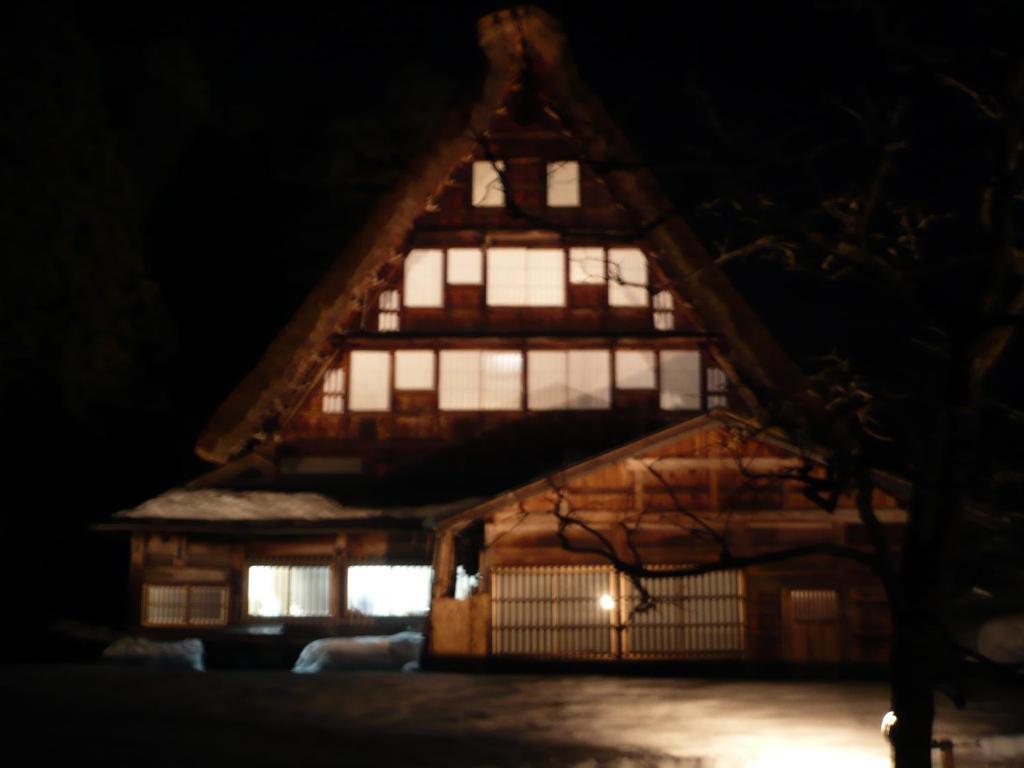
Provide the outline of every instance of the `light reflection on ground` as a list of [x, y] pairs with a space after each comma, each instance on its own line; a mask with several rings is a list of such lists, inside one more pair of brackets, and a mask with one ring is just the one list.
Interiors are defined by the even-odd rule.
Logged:
[[[587, 676], [338, 673], [304, 676], [275, 671], [162, 672], [98, 667], [0, 668], [2, 712], [12, 750], [19, 737], [43, 759], [102, 757], [108, 765], [144, 762], [148, 765], [431, 766], [573, 766], [577, 768], [884, 768], [889, 762], [889, 748], [879, 732], [880, 716], [888, 709], [886, 688], [878, 683], [753, 682]], [[938, 735], [965, 743], [984, 734], [1024, 730], [999, 714], [1016, 710], [1004, 702], [990, 701], [981, 708], [957, 713], [941, 702]], [[958, 768], [973, 764], [966, 753], [957, 756]]]

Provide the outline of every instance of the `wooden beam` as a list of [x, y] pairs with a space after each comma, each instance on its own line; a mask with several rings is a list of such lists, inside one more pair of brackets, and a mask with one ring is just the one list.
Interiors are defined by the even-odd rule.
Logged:
[[634, 471], [646, 471], [652, 465], [656, 470], [725, 469], [760, 471], [783, 470], [804, 467], [806, 463], [802, 458], [768, 457], [736, 458], [726, 457], [651, 457], [626, 459], [627, 468]]
[[332, 594], [332, 617], [342, 618], [347, 616], [347, 573], [349, 561], [348, 552], [348, 538], [346, 533], [338, 533], [335, 538], [334, 546], [333, 567], [335, 576]]
[[655, 348], [671, 346], [673, 342], [686, 342], [701, 341], [716, 338], [717, 334], [694, 332], [667, 333], [660, 331], [631, 331], [627, 336], [620, 333], [596, 333], [592, 331], [568, 331], [557, 336], [547, 336], [527, 331], [513, 331], [483, 335], [478, 331], [469, 330], [464, 332], [447, 330], [441, 335], [434, 331], [407, 330], [384, 334], [359, 331], [332, 335], [331, 342], [337, 347], [368, 348], [380, 349], [396, 347], [401, 348], [406, 347], [409, 340], [428, 340], [441, 346], [448, 344], [471, 342], [479, 344], [506, 344], [510, 342], [529, 342], [531, 347], [546, 345], [558, 345], [565, 346], [567, 342], [589, 342], [608, 345], [612, 347], [654, 343]]

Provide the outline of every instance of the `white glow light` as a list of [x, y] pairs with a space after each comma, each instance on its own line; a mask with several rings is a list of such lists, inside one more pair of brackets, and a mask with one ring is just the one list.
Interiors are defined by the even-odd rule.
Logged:
[[615, 607], [615, 600], [610, 594], [606, 593], [601, 595], [598, 601], [600, 608], [606, 611], [612, 611]]
[[350, 566], [347, 571], [348, 609], [371, 616], [405, 616], [426, 614], [429, 610], [432, 570], [431, 566], [402, 566], [371, 565], [367, 566]]
[[886, 712], [881, 721], [881, 733], [889, 739], [893, 727], [897, 724], [897, 717], [893, 711]]

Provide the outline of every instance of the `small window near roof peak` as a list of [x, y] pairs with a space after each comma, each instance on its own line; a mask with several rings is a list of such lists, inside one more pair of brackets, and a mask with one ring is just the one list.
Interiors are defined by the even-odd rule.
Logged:
[[378, 331], [383, 332], [397, 332], [400, 328], [399, 301], [399, 292], [396, 290], [386, 290], [381, 292], [378, 303]]
[[472, 168], [472, 185], [471, 198], [473, 207], [505, 207], [505, 191], [501, 177], [505, 169], [505, 162], [498, 160], [474, 161]]
[[609, 248], [608, 253], [608, 278], [609, 290], [608, 297], [609, 305], [613, 307], [643, 307], [648, 305], [648, 268], [646, 255], [639, 248]]
[[333, 368], [326, 371], [323, 380], [322, 409], [324, 413], [342, 413], [344, 409], [344, 368]]
[[674, 304], [671, 292], [667, 290], [662, 290], [655, 294], [653, 298], [653, 317], [655, 329], [661, 331], [673, 331], [675, 326], [674, 315]]
[[709, 365], [706, 369], [706, 377], [707, 409], [728, 407], [728, 397], [729, 381], [724, 370], [716, 366]]
[[404, 260], [404, 306], [416, 308], [434, 308], [443, 306], [443, 251], [439, 249], [411, 249]]
[[578, 162], [572, 161], [560, 161], [547, 164], [547, 206], [552, 207], [580, 207], [580, 189], [579, 166]]

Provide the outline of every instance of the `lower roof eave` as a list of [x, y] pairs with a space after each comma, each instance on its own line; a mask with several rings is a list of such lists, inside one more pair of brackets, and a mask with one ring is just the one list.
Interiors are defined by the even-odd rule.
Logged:
[[223, 521], [148, 519], [136, 519], [107, 521], [93, 524], [90, 529], [103, 533], [128, 533], [143, 532], [180, 534], [185, 533], [196, 533], [216, 535], [249, 536], [297, 536], [352, 532], [391, 532], [400, 531], [419, 532], [432, 530], [421, 519], [381, 519], [342, 521], [321, 520], [313, 521]]

